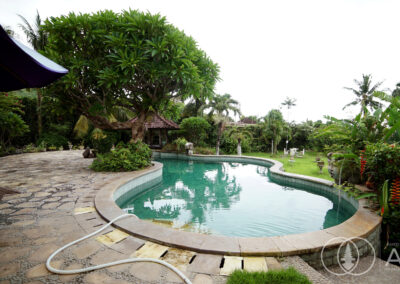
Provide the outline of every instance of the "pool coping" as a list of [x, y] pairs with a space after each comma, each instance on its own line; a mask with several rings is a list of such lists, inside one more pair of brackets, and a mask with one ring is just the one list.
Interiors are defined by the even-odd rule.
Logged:
[[[183, 231], [154, 224], [140, 219], [134, 215], [116, 222], [114, 226], [136, 237], [172, 247], [204, 253], [239, 256], [285, 256], [307, 254], [318, 252], [330, 241], [328, 248], [340, 247], [344, 238], [366, 238], [380, 226], [382, 218], [367, 208], [367, 203], [366, 199], [359, 199], [358, 208], [354, 215], [339, 225], [318, 231], [280, 236], [266, 237], [233, 237], [203, 234]], [[146, 169], [126, 173], [121, 177], [112, 181], [101, 188], [95, 198], [95, 207], [99, 214], [105, 219], [109, 221], [125, 213], [114, 201], [114, 193], [130, 181], [140, 179], [149, 179], [150, 176], [162, 173], [162, 163], [152, 162], [152, 166]], [[194, 157], [212, 159], [246, 159], [271, 163], [270, 172], [276, 175], [333, 187], [333, 182], [317, 178], [284, 172], [282, 163], [274, 160], [247, 156], [226, 156], [194, 155], [186, 157]], [[338, 239], [332, 241], [333, 237]]]

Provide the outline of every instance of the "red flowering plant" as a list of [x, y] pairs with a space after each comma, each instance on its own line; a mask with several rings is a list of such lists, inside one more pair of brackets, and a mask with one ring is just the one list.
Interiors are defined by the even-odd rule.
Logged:
[[390, 185], [400, 176], [400, 146], [394, 144], [390, 145], [382, 142], [370, 144], [366, 146], [365, 152], [363, 156], [366, 162], [364, 171], [371, 181], [372, 180], [376, 189], [381, 188], [385, 180], [389, 180]]

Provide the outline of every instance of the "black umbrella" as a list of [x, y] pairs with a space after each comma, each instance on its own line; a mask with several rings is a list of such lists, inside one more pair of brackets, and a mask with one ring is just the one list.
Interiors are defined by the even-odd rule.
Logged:
[[33, 50], [22, 44], [8, 35], [0, 25], [0, 91], [9, 91], [27, 88], [37, 88], [45, 86], [60, 78], [68, 72], [68, 70]]

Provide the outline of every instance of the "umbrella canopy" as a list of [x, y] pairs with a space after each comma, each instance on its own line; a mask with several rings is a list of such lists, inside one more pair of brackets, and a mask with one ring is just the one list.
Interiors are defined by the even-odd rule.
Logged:
[[0, 25], [0, 91], [9, 91], [27, 88], [37, 88], [45, 86], [60, 78], [68, 72], [68, 70], [33, 50], [22, 44], [8, 35]]

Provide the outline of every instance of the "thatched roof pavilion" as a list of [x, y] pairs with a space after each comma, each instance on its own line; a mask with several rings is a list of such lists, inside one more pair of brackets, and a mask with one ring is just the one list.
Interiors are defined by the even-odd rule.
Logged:
[[[168, 130], [179, 130], [179, 125], [174, 122], [163, 117], [158, 114], [154, 114], [145, 124], [146, 132], [144, 140], [151, 148], [161, 148], [168, 142], [167, 133]], [[138, 118], [134, 118], [129, 121], [134, 123]]]

